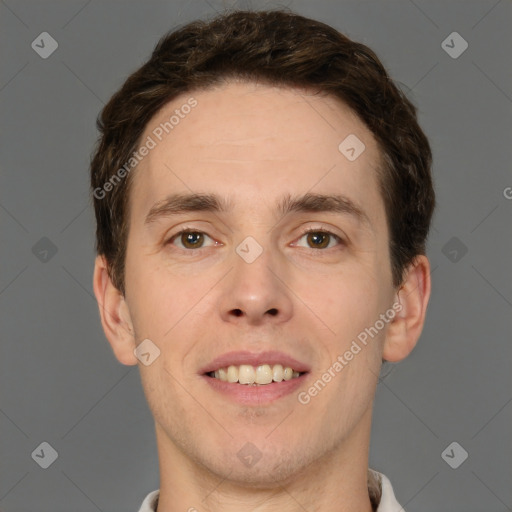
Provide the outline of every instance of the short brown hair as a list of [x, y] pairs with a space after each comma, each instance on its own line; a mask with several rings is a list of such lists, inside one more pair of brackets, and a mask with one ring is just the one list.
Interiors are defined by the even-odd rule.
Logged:
[[353, 110], [372, 132], [380, 148], [382, 160], [379, 170], [379, 185], [385, 206], [390, 236], [390, 255], [393, 284], [397, 287], [402, 283], [405, 269], [418, 254], [425, 254], [425, 247], [435, 203], [431, 172], [432, 155], [428, 140], [417, 121], [416, 108], [393, 82], [375, 53], [365, 45], [353, 41], [326, 24], [283, 10], [269, 11], [240, 11], [228, 12], [209, 21], [195, 21], [165, 35], [157, 44], [148, 62], [131, 75], [105, 106], [97, 120], [100, 135], [91, 163], [91, 185], [97, 224], [96, 237], [96, 252], [106, 257], [109, 275], [116, 287], [125, 294], [124, 266], [128, 232], [128, 202], [131, 179], [130, 173], [100, 198], [97, 193], [131, 157], [148, 122], [163, 106], [180, 94], [209, 87], [231, 78], [284, 87], [297, 87], [331, 95], [341, 100]]

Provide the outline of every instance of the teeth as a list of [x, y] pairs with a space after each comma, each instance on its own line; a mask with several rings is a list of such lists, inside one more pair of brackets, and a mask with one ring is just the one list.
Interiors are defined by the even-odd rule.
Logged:
[[299, 372], [295, 371], [290, 367], [284, 367], [280, 364], [272, 365], [264, 364], [257, 367], [250, 365], [244, 365], [236, 366], [232, 365], [226, 368], [221, 368], [209, 374], [222, 381], [226, 381], [232, 383], [238, 383], [248, 385], [258, 384], [261, 385], [268, 384], [272, 382], [277, 382], [286, 381], [300, 376]]
[[231, 383], [234, 383], [238, 382], [238, 378], [239, 372], [237, 367], [233, 366], [229, 366], [227, 370], [227, 381]]
[[238, 380], [240, 384], [252, 384], [255, 382], [255, 378], [256, 374], [253, 367], [250, 365], [240, 365], [239, 369], [239, 373]]
[[273, 373], [271, 367], [267, 364], [259, 366], [258, 366], [256, 370], [255, 382], [258, 384], [267, 384], [272, 382], [273, 380]]
[[283, 379], [284, 371], [282, 365], [278, 364], [277, 364], [273, 366], [273, 380], [276, 382], [281, 382]]

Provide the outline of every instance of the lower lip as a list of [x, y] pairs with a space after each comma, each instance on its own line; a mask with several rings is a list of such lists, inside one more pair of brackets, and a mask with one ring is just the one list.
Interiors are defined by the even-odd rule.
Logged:
[[306, 373], [298, 377], [287, 381], [275, 382], [263, 385], [247, 385], [235, 383], [231, 383], [204, 375], [203, 377], [210, 386], [216, 391], [224, 395], [238, 403], [248, 405], [259, 405], [272, 402], [292, 393], [302, 386], [308, 374]]

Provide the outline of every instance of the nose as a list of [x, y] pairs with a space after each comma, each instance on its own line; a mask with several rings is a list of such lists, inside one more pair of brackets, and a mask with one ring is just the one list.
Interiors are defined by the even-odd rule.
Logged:
[[227, 277], [227, 279], [220, 302], [220, 313], [223, 321], [254, 326], [269, 323], [279, 324], [288, 321], [293, 313], [292, 293], [286, 282], [287, 278], [285, 264], [279, 265], [277, 261], [273, 261], [269, 250], [264, 249], [260, 256], [250, 263], [237, 255], [234, 259], [234, 267]]

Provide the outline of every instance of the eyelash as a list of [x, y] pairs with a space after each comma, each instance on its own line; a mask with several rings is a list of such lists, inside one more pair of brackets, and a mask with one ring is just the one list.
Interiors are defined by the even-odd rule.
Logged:
[[[308, 228], [300, 234], [299, 240], [306, 235], [310, 233], [319, 233], [323, 234], [328, 235], [338, 241], [339, 245], [345, 245], [344, 240], [339, 236], [332, 232], [325, 229], [313, 228]], [[191, 233], [202, 234], [207, 236], [211, 239], [207, 233], [194, 229], [188, 228], [184, 228], [178, 232], [173, 235], [165, 244], [166, 245], [172, 244], [175, 239], [179, 238], [182, 234], [187, 233]], [[187, 249], [177, 248], [184, 252], [197, 252], [202, 249], [206, 249], [209, 247], [200, 247], [196, 249]], [[329, 249], [334, 249], [333, 247], [327, 248], [311, 248], [307, 248], [308, 250], [316, 252], [321, 251], [325, 251]]]

